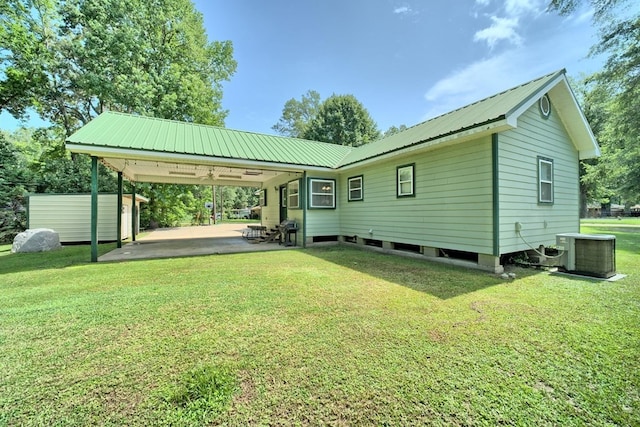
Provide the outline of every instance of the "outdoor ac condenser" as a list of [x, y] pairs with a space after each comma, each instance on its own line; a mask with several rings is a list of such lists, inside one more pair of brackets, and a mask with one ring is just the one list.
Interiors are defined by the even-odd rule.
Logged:
[[610, 278], [616, 274], [615, 259], [615, 236], [611, 235], [591, 235], [575, 233], [565, 233], [556, 235], [556, 243], [559, 250], [563, 250], [564, 254], [561, 260], [561, 264], [567, 272], [603, 278]]

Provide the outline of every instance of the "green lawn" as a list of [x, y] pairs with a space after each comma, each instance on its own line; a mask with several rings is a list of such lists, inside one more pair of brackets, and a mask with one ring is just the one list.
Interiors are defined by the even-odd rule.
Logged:
[[619, 218], [587, 218], [581, 219], [581, 224], [588, 224], [598, 226], [616, 226], [623, 225], [640, 226], [640, 217], [623, 217]]
[[617, 234], [617, 269], [629, 276], [618, 282], [606, 282], [568, 277], [537, 270], [518, 270], [516, 280], [506, 281], [486, 273], [339, 246], [314, 249], [90, 265], [88, 247], [68, 247], [50, 254], [10, 255], [0, 246], [0, 425], [244, 425], [551, 425], [640, 425], [640, 228], [583, 228], [581, 232]]

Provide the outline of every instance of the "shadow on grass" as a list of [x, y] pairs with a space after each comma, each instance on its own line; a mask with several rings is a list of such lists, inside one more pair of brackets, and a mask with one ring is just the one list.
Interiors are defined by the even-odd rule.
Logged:
[[[447, 299], [505, 283], [505, 280], [487, 272], [424, 260], [390, 254], [386, 254], [342, 245], [308, 249], [308, 254], [335, 264], [418, 291], [426, 293], [441, 299]], [[541, 272], [532, 270], [531, 275]]]
[[[64, 246], [60, 249], [46, 252], [28, 253], [18, 253], [8, 254], [2, 253], [0, 257], [0, 275], [12, 273], [48, 269], [58, 269], [65, 268], [70, 266], [90, 263], [91, 259], [91, 252], [90, 245], [71, 245], [69, 246]], [[98, 248], [99, 256], [112, 250], [117, 246], [114, 242], [107, 244], [100, 244]]]

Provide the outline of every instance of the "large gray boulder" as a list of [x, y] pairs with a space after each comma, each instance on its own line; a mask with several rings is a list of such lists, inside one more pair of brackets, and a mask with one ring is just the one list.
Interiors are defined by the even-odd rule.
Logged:
[[41, 252], [60, 248], [61, 246], [58, 233], [51, 229], [40, 228], [38, 229], [30, 229], [18, 234], [14, 239], [11, 251], [12, 253]]

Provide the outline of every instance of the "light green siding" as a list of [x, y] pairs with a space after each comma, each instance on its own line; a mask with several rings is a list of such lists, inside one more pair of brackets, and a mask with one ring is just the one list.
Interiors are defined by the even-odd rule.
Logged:
[[[331, 179], [336, 181], [335, 190], [336, 188], [336, 209], [317, 209], [309, 208], [307, 212], [307, 230], [306, 235], [308, 240], [312, 240], [313, 237], [320, 236], [336, 236], [340, 235], [340, 213], [341, 205], [339, 200], [339, 193], [341, 190], [341, 180], [338, 174], [330, 173], [319, 173], [316, 172], [308, 174], [307, 184], [310, 179], [316, 178], [323, 179]], [[307, 191], [305, 203], [309, 206], [309, 191]]]
[[[499, 134], [500, 216], [500, 254], [509, 253], [529, 249], [515, 231], [515, 222], [523, 224], [521, 234], [527, 242], [536, 248], [541, 244], [547, 246], [555, 244], [555, 235], [559, 233], [579, 231], [579, 185], [578, 154], [557, 114], [553, 109], [549, 118], [544, 119], [540, 113], [536, 103], [518, 119], [518, 128]], [[554, 204], [538, 204], [538, 156], [553, 159], [554, 179]]]
[[[294, 173], [283, 175], [268, 181], [263, 184], [263, 188], [267, 190], [267, 206], [262, 207], [261, 212], [261, 223], [269, 229], [277, 226], [280, 222], [280, 186], [285, 185], [290, 181], [298, 179], [302, 182], [302, 174]], [[287, 219], [296, 221], [298, 225], [300, 236], [299, 234], [298, 240], [301, 245], [301, 238], [303, 227], [303, 211], [301, 207], [297, 209], [291, 209], [287, 208]]]
[[[491, 138], [487, 137], [462, 144], [454, 145], [362, 168], [354, 168], [341, 176], [338, 202], [340, 207], [341, 234], [345, 236], [357, 236], [361, 238], [471, 252], [492, 254], [492, 179]], [[396, 198], [396, 167], [415, 162], [415, 197]], [[364, 184], [364, 201], [347, 202], [347, 177], [362, 175]]]
[[[91, 196], [87, 194], [38, 194], [29, 196], [29, 228], [50, 228], [59, 233], [60, 242], [86, 242], [91, 240]], [[117, 237], [117, 194], [100, 194], [98, 201], [98, 241], [115, 241]], [[130, 225], [130, 220], [124, 223]], [[127, 220], [123, 216], [123, 222]]]

